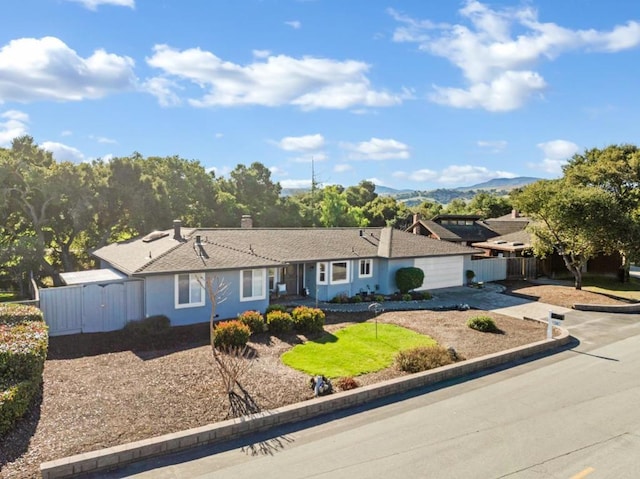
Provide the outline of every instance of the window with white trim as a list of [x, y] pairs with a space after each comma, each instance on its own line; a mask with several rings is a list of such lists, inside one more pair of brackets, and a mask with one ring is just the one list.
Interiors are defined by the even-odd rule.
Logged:
[[328, 263], [324, 262], [321, 262], [317, 263], [317, 283], [320, 284], [327, 284], [328, 282], [327, 269], [328, 271]]
[[360, 259], [359, 262], [359, 277], [362, 278], [367, 277], [371, 277], [373, 276], [372, 269], [372, 260], [370, 259]]
[[240, 273], [240, 301], [246, 301], [262, 299], [266, 297], [265, 289], [266, 279], [266, 269], [253, 269], [251, 270], [242, 270]]
[[349, 283], [349, 261], [337, 261], [331, 263], [331, 284]]
[[205, 281], [205, 277], [204, 273], [186, 273], [175, 275], [175, 309], [202, 306], [205, 304], [205, 293], [204, 289]]

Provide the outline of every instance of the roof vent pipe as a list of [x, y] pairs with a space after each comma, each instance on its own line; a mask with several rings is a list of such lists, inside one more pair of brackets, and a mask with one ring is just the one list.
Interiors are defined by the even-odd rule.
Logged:
[[174, 236], [173, 239], [178, 241], [182, 241], [181, 230], [181, 220], [174, 220], [173, 223], [174, 232]]

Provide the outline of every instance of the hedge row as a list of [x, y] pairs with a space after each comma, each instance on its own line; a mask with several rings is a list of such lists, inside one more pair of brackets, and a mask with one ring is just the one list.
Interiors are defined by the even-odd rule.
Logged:
[[13, 425], [28, 409], [39, 392], [42, 381], [42, 375], [48, 347], [48, 329], [43, 320], [42, 312], [36, 307], [10, 304], [0, 305], [0, 436], [8, 431]]

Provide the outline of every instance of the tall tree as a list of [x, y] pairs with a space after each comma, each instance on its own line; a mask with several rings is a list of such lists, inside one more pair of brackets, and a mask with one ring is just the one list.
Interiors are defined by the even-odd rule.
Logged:
[[350, 206], [355, 207], [362, 207], [374, 200], [378, 196], [375, 192], [375, 185], [373, 182], [366, 180], [362, 180], [358, 185], [347, 187], [345, 191], [345, 197]]
[[480, 215], [484, 218], [496, 218], [507, 214], [512, 210], [512, 206], [508, 198], [496, 195], [492, 193], [481, 191], [474, 196], [467, 205], [467, 213]]
[[608, 252], [615, 251], [620, 253], [622, 260], [620, 268], [620, 276], [622, 280], [628, 280], [631, 261], [640, 260], [640, 195], [640, 151], [636, 145], [611, 145], [603, 149], [594, 148], [586, 150], [581, 154], [574, 155], [564, 168], [564, 175], [570, 185], [599, 188], [612, 195], [616, 203], [616, 211], [618, 216], [614, 218], [614, 212], [610, 211], [608, 217], [609, 226], [603, 233], [603, 249]]
[[543, 257], [555, 252], [561, 256], [567, 268], [574, 276], [576, 289], [582, 289], [582, 271], [588, 260], [602, 250], [602, 238], [608, 226], [608, 218], [611, 211], [615, 216], [617, 207], [613, 195], [595, 187], [575, 187], [562, 180], [542, 180], [527, 186], [513, 196], [514, 205], [531, 217], [533, 221], [529, 228], [533, 235], [532, 245], [536, 256]]

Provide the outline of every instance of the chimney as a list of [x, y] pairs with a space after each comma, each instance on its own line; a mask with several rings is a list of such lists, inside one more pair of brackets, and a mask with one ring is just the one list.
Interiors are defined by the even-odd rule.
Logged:
[[519, 213], [518, 210], [514, 209], [512, 209], [511, 216], [512, 219], [515, 219], [519, 217]]
[[251, 228], [253, 227], [253, 223], [251, 215], [245, 214], [246, 215], [242, 215], [240, 227], [243, 228]]
[[414, 213], [413, 218], [413, 234], [420, 234], [420, 226], [418, 223], [420, 219], [420, 214], [418, 213]]
[[174, 220], [173, 222], [174, 234], [173, 239], [178, 241], [182, 241], [181, 230], [181, 220]]

